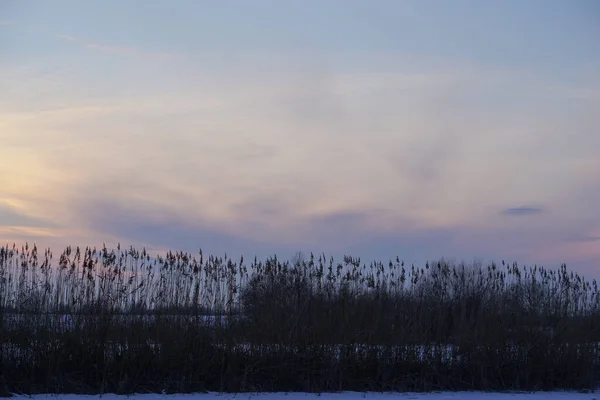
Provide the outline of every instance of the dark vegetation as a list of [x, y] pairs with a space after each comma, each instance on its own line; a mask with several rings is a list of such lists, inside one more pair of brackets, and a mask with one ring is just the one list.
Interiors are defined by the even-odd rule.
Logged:
[[556, 270], [507, 264], [483, 266], [440, 262], [417, 268], [399, 262], [362, 264], [360, 260], [346, 256], [339, 264], [322, 256], [283, 262], [275, 258], [252, 262], [174, 252], [156, 258], [134, 249], [66, 249], [56, 261], [49, 249], [39, 255], [37, 247], [0, 248], [0, 393], [101, 393], [227, 391], [366, 391], [594, 389], [600, 379], [600, 298], [597, 285], [567, 270], [565, 265]]

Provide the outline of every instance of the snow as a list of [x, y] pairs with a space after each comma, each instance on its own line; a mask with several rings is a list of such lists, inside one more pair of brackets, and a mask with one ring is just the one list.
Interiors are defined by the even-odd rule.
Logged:
[[478, 400], [482, 399], [489, 400], [539, 400], [543, 399], [578, 400], [600, 400], [600, 392], [589, 393], [555, 391], [553, 392], [517, 393], [475, 392], [445, 392], [423, 393], [373, 393], [351, 392], [315, 394], [311, 393], [208, 393], [164, 395], [160, 394], [138, 394], [129, 396], [112, 394], [98, 395], [74, 395], [70, 394], [58, 395], [15, 396], [11, 399], [20, 400], [229, 400], [326, 400], [357, 400], [361, 399], [382, 400], [394, 399], [409, 400]]

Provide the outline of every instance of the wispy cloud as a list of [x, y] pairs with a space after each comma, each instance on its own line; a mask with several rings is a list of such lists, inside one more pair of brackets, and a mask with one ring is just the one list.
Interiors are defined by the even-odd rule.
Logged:
[[[64, 34], [41, 27], [37, 25], [25, 24], [19, 24], [18, 26], [28, 32], [36, 34], [41, 37], [45, 36], [54, 37], [59, 39], [77, 44], [85, 48], [102, 52], [122, 55], [127, 56], [153, 60], [182, 59], [183, 55], [171, 52], [150, 51], [135, 47], [102, 43], [77, 36]], [[0, 26], [17, 26], [16, 22], [3, 20], [5, 21], [0, 21]]]
[[157, 52], [145, 51], [134, 47], [111, 45], [103, 44], [64, 34], [56, 34], [55, 36], [60, 39], [78, 44], [86, 48], [100, 51], [108, 53], [112, 53], [124, 55], [155, 59], [166, 59], [175, 57], [176, 55], [172, 53], [162, 52]]
[[41, 238], [42, 237], [59, 237], [63, 236], [63, 232], [58, 231], [54, 229], [36, 227], [22, 226], [0, 225], [0, 239], [4, 236], [9, 237], [14, 240], [16, 237], [23, 238], [27, 238], [28, 240]]
[[43, 219], [27, 215], [5, 204], [0, 203], [0, 220], [2, 225], [13, 226], [18, 226], [32, 228], [32, 227], [49, 228], [57, 226], [53, 223]]
[[97, 232], [102, 236], [118, 238], [125, 243], [153, 247], [158, 247], [191, 251], [196, 251], [200, 249], [211, 254], [219, 254], [236, 252], [240, 255], [264, 257], [275, 252], [285, 250], [291, 255], [298, 247], [273, 240], [267, 241], [261, 240], [255, 237], [247, 236], [231, 231], [225, 224], [217, 226], [194, 215], [183, 215], [167, 205], [139, 203], [133, 206], [109, 199], [89, 199], [78, 204], [73, 204], [81, 213], [84, 226]]
[[527, 216], [540, 214], [544, 211], [542, 208], [534, 207], [516, 207], [512, 208], [508, 208], [502, 211], [501, 214], [509, 216]]
[[572, 235], [566, 237], [565, 240], [569, 242], [587, 243], [600, 241], [600, 236], [586, 235]]
[[[598, 121], [596, 113], [572, 115], [560, 102], [532, 90], [543, 85], [517, 74], [511, 79], [488, 77], [485, 68], [465, 75], [445, 68], [416, 75], [398, 62], [395, 73], [381, 76], [376, 70], [354, 73], [284, 70], [273, 76], [225, 71], [206, 72], [194, 64], [173, 65], [168, 75], [159, 70], [138, 77], [152, 67], [136, 57], [125, 57], [116, 74], [69, 70], [50, 81], [36, 80], [30, 91], [23, 89], [23, 76], [12, 74], [6, 85], [13, 95], [4, 102], [20, 103], [22, 111], [1, 113], [5, 156], [0, 161], [0, 184], [6, 196], [26, 201], [25, 214], [39, 217], [45, 213], [69, 228], [64, 238], [86, 238], [98, 244], [106, 238], [161, 247], [207, 248], [216, 251], [258, 252], [335, 251], [375, 257], [399, 255], [420, 261], [446, 255], [462, 258], [514, 256], [518, 260], [547, 259], [548, 243], [560, 242], [565, 233], [582, 231], [578, 221], [597, 211], [594, 205], [572, 208], [573, 201], [590, 201], [590, 180], [597, 179], [597, 162], [592, 150], [600, 145], [595, 130], [576, 130], [572, 148], [564, 145], [564, 129], [581, 120]], [[481, 97], [492, 93], [509, 100], [503, 105], [482, 104]], [[540, 106], [529, 108], [520, 96], [511, 97], [513, 92], [540, 97]], [[112, 51], [71, 37], [62, 39], [98, 50]], [[35, 93], [40, 109], [31, 109], [31, 99], [20, 93]], [[504, 207], [516, 204], [541, 204], [545, 207]], [[575, 259], [578, 249], [566, 249], [563, 253]], [[538, 214], [540, 218], [505, 218]], [[102, 91], [108, 84], [115, 88], [111, 93]], [[69, 233], [78, 229], [89, 236]], [[123, 93], [141, 93], [135, 98]]]

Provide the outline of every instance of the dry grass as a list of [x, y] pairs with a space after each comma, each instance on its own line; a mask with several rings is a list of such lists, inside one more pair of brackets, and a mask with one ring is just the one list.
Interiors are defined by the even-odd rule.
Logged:
[[557, 270], [506, 264], [488, 266], [439, 263], [418, 268], [400, 262], [362, 264], [359, 259], [345, 257], [339, 264], [322, 256], [283, 262], [274, 258], [251, 262], [177, 252], [156, 258], [135, 249], [66, 249], [55, 262], [50, 249], [39, 255], [36, 246], [0, 248], [0, 392], [45, 393], [118, 393], [174, 391], [183, 392], [210, 390], [233, 391], [442, 390], [539, 390], [560, 388], [581, 389], [595, 388], [600, 378], [600, 298], [596, 281], [589, 282], [563, 266]]

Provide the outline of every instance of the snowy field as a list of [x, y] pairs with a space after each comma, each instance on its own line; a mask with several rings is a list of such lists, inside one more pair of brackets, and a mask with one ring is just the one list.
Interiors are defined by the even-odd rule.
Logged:
[[95, 396], [89, 395], [49, 395], [15, 396], [11, 399], [26, 400], [161, 400], [225, 400], [229, 399], [244, 400], [351, 400], [367, 399], [378, 400], [392, 399], [415, 400], [478, 400], [482, 399], [499, 400], [539, 400], [543, 399], [572, 400], [600, 400], [600, 392], [590, 393], [566, 392], [555, 391], [555, 392], [517, 393], [471, 392], [406, 393], [372, 393], [350, 392], [314, 394], [310, 393], [246, 393], [228, 394], [210, 393], [165, 395], [157, 394], [141, 394], [129, 396], [109, 394]]

